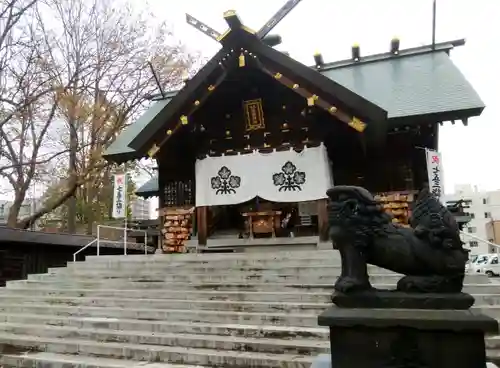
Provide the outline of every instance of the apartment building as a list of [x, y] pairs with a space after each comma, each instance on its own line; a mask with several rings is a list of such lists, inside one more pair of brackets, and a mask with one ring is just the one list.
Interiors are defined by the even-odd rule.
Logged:
[[[488, 241], [500, 245], [500, 190], [494, 191], [481, 191], [476, 186], [468, 185], [456, 185], [453, 194], [445, 195], [445, 201], [452, 201], [463, 200], [468, 207], [466, 210], [471, 216], [471, 220], [466, 227], [462, 239], [465, 243], [466, 248], [470, 249], [471, 254], [479, 254], [496, 252], [496, 247], [483, 242]], [[494, 225], [496, 221], [499, 221], [497, 229]], [[498, 231], [498, 237], [493, 236]]]
[[[41, 207], [43, 204], [43, 200], [40, 198], [26, 198], [22, 204], [19, 210], [18, 217], [20, 219], [27, 217], [34, 213], [36, 209]], [[10, 208], [14, 202], [7, 200], [0, 200], [0, 224], [6, 225], [9, 214]]]

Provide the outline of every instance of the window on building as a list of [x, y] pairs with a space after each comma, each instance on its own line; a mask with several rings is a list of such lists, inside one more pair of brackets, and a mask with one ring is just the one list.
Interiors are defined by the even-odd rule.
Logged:
[[471, 220], [472, 219], [476, 218], [475, 217], [475, 214], [474, 213], [470, 213]]
[[491, 213], [489, 212], [485, 212], [484, 215], [485, 218], [491, 218]]
[[487, 204], [488, 202], [487, 198], [483, 198], [482, 202], [483, 200], [483, 204]]
[[469, 227], [468, 229], [468, 233], [476, 233], [477, 230], [476, 227]]
[[470, 241], [469, 244], [470, 248], [478, 247], [478, 242], [476, 241]]

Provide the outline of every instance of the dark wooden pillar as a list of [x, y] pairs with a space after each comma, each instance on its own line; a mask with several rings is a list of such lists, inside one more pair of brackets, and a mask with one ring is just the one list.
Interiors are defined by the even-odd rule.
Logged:
[[318, 226], [320, 241], [328, 241], [329, 235], [328, 215], [327, 210], [327, 199], [321, 199], [317, 201], [318, 224]]
[[197, 223], [198, 245], [207, 245], [207, 235], [208, 225], [207, 221], [208, 221], [207, 217], [208, 209], [206, 206], [196, 207], [197, 219], [196, 218]]

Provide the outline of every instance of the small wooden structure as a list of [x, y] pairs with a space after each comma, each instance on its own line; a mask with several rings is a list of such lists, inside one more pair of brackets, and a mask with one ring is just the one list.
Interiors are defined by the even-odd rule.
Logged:
[[[354, 47], [352, 59], [326, 64], [320, 54], [314, 56], [315, 65], [307, 66], [273, 48], [266, 36], [272, 26], [285, 15], [277, 12], [277, 21], [256, 32], [245, 26], [234, 11], [223, 14], [230, 29], [216, 37], [223, 47], [181, 90], [162, 95], [140, 119], [121, 134], [105, 153], [105, 159], [120, 163], [148, 156], [157, 160], [158, 177], [147, 184], [147, 195], [159, 195], [160, 209], [174, 209], [195, 206], [193, 233], [197, 234], [199, 244], [204, 245], [210, 235], [225, 226], [237, 229], [233, 236], [255, 235], [258, 231], [274, 237], [278, 223], [291, 213], [298, 219], [308, 218], [304, 225], [317, 227], [316, 233], [324, 240], [328, 235], [325, 197], [317, 196], [312, 200], [314, 213], [301, 213], [300, 209], [304, 201], [300, 194], [304, 183], [317, 168], [313, 165], [304, 169], [293, 164], [276, 169], [273, 179], [284, 201], [262, 201], [258, 190], [246, 189], [248, 196], [233, 202], [219, 199], [234, 196], [243, 189], [245, 177], [235, 172], [245, 170], [244, 158], [259, 153], [270, 160], [278, 152], [289, 152], [296, 157], [307, 148], [324, 147], [327, 153], [328, 168], [335, 184], [361, 185], [387, 199], [386, 208], [401, 214], [396, 217], [403, 224], [412, 193], [423, 186], [427, 180], [425, 157], [422, 147], [437, 149], [439, 122], [461, 120], [466, 124], [468, 118], [480, 114], [485, 106], [465, 78], [449, 59], [449, 50], [465, 43], [461, 40], [403, 50], [391, 46], [390, 52], [362, 57], [358, 46]], [[234, 168], [222, 163], [212, 175], [202, 174], [201, 163], [218, 159], [222, 162], [232, 160]], [[395, 197], [406, 198], [406, 202], [388, 200]], [[253, 215], [267, 210], [274, 215]], [[206, 199], [206, 192], [211, 190], [212, 202]], [[266, 166], [266, 159], [261, 159], [261, 166]]]
[[[76, 235], [40, 232], [0, 227], [0, 286], [4, 286], [6, 281], [26, 279], [28, 274], [45, 273], [52, 267], [64, 267], [69, 262], [73, 260], [73, 254], [94, 239], [93, 237]], [[106, 255], [123, 254], [123, 242], [100, 241], [100, 255]], [[144, 246], [129, 242], [127, 249], [128, 254], [144, 254]], [[96, 255], [96, 246], [91, 246], [78, 254], [78, 259], [82, 259], [88, 255]]]

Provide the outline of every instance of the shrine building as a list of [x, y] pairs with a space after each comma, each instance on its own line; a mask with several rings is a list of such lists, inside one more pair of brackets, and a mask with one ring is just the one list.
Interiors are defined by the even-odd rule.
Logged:
[[192, 236], [202, 245], [220, 236], [247, 239], [266, 237], [318, 236], [325, 241], [328, 237], [325, 191], [334, 185], [360, 185], [375, 193], [397, 222], [406, 224], [413, 194], [427, 183], [425, 148], [438, 149], [438, 125], [448, 121], [467, 123], [469, 118], [480, 115], [485, 107], [477, 93], [449, 58], [452, 48], [464, 45], [464, 39], [401, 50], [397, 39], [391, 40], [388, 52], [362, 57], [359, 46], [352, 47], [352, 58], [330, 63], [324, 61], [321, 54], [311, 55], [311, 65], [305, 65], [272, 47], [278, 42], [267, 35], [268, 30], [255, 32], [243, 25], [234, 11], [223, 14], [230, 28], [216, 38], [223, 46], [210, 61], [179, 90], [161, 95], [142, 116], [125, 130], [105, 152], [105, 159], [119, 164], [146, 157], [156, 159], [159, 173], [136, 192], [141, 196], [159, 196], [160, 215], [165, 226], [167, 250], [174, 251]]

